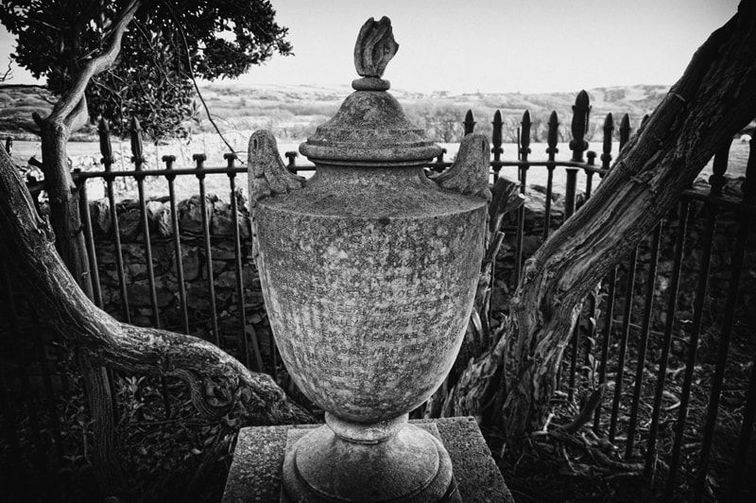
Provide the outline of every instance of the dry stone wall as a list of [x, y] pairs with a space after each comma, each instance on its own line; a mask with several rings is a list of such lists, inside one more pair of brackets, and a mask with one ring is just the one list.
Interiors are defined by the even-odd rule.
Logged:
[[[241, 326], [236, 280], [236, 263], [232, 207], [211, 194], [206, 197], [207, 218], [210, 225], [212, 267], [221, 346], [239, 356], [241, 339], [256, 334], [265, 353], [269, 351], [269, 332], [257, 273], [251, 255], [252, 246], [249, 216], [243, 196], [237, 194], [239, 234], [241, 243], [242, 275], [247, 326]], [[200, 198], [196, 195], [177, 203], [182, 258], [190, 331], [194, 335], [213, 341], [208, 270], [203, 234]], [[157, 301], [162, 327], [183, 332], [183, 326], [170, 205], [167, 197], [149, 200], [146, 205], [152, 249]], [[134, 325], [153, 326], [153, 313], [139, 201], [127, 200], [116, 203], [129, 311]], [[106, 200], [93, 200], [90, 204], [98, 267], [102, 288], [103, 309], [120, 319], [124, 319], [110, 210]]]
[[[230, 204], [208, 194], [206, 207], [210, 226], [213, 272], [222, 347], [233, 352], [239, 351], [241, 338], [257, 334], [265, 358], [269, 357], [270, 335], [258, 275], [251, 256], [252, 247], [249, 218], [246, 202], [240, 191], [237, 195], [242, 256], [242, 274], [247, 327], [241, 327], [236, 286], [233, 224]], [[191, 333], [213, 341], [206, 259], [204, 248], [200, 199], [196, 195], [177, 204]], [[181, 331], [182, 324], [170, 208], [167, 197], [149, 200], [146, 205], [149, 223], [158, 303], [163, 327]], [[139, 205], [137, 201], [125, 200], [118, 204], [117, 210], [130, 312], [134, 323], [141, 325], [152, 325], [152, 310]], [[705, 322], [715, 340], [721, 324], [722, 302], [726, 296], [731, 274], [731, 251], [739, 224], [737, 214], [720, 212], [714, 240]], [[106, 200], [93, 200], [90, 204], [102, 290], [104, 308], [118, 318], [123, 319], [109, 208]], [[680, 290], [678, 312], [682, 319], [691, 319], [695, 285], [703, 247], [702, 237], [706, 214], [700, 204], [693, 204], [691, 212]], [[673, 265], [674, 239], [680, 220], [673, 214], [663, 232], [655, 294], [655, 311], [651, 329], [657, 333], [663, 330], [666, 314], [664, 310]], [[516, 241], [516, 221], [513, 217], [503, 225], [509, 229], [497, 259], [495, 288], [492, 300], [493, 310], [506, 310], [508, 298], [512, 291]], [[741, 292], [738, 302], [736, 331], [756, 323], [756, 314], [745, 308], [756, 301], [756, 233], [751, 232], [747, 247]], [[525, 207], [524, 258], [528, 257], [542, 244], [546, 194], [543, 187], [531, 185]], [[649, 238], [640, 243], [637, 275], [634, 290], [633, 325], [639, 326], [651, 249]], [[623, 263], [619, 268], [615, 314], [615, 329], [619, 329], [626, 288], [627, 265]], [[552, 196], [550, 225], [552, 233], [564, 220], [564, 197], [556, 192]], [[729, 179], [724, 189], [725, 195], [737, 201], [741, 196], [741, 179]], [[577, 194], [578, 206], [584, 195]], [[598, 318], [599, 330], [604, 320]]]

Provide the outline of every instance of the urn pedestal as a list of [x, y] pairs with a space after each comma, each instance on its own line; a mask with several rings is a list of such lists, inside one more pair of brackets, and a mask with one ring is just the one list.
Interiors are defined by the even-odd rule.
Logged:
[[324, 501], [405, 502], [448, 501], [454, 492], [451, 462], [442, 444], [427, 431], [407, 424], [408, 413], [426, 400], [441, 384], [457, 356], [472, 307], [484, 245], [488, 190], [488, 142], [480, 134], [466, 137], [456, 163], [433, 182], [422, 168], [441, 151], [407, 120], [399, 104], [387, 91], [389, 84], [379, 77], [397, 47], [387, 17], [378, 22], [370, 20], [363, 26], [355, 50], [356, 67], [363, 78], [352, 82], [355, 89], [332, 119], [319, 127], [299, 151], [316, 164], [316, 174], [307, 181], [286, 172], [271, 134], [262, 130], [252, 135], [249, 146], [250, 190], [258, 267], [268, 315], [281, 357], [297, 387], [326, 412], [326, 424], [301, 438], [286, 456], [283, 469], [284, 488], [291, 501], [319, 502]]
[[[277, 502], [288, 503], [292, 501], [282, 491], [282, 468], [287, 448], [320, 425], [280, 425], [242, 428], [239, 433], [223, 496], [222, 503]], [[513, 503], [513, 499], [473, 417], [456, 417], [432, 420], [411, 420], [410, 424], [428, 430], [441, 441], [451, 458], [458, 492], [463, 503]]]

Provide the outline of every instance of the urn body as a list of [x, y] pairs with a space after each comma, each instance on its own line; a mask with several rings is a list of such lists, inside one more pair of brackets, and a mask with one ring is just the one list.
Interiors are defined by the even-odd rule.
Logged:
[[259, 251], [258, 262], [267, 311], [281, 357], [296, 384], [313, 402], [335, 416], [352, 422], [369, 423], [390, 420], [410, 411], [428, 398], [445, 378], [457, 354], [471, 310], [482, 257], [486, 215], [486, 200], [442, 189], [428, 179], [421, 167], [361, 167], [318, 165], [316, 174], [302, 189], [261, 200], [256, 209], [255, 220]]

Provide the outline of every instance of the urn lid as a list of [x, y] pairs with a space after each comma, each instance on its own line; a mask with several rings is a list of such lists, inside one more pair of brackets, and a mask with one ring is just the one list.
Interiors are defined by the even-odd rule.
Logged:
[[390, 19], [384, 16], [377, 23], [372, 17], [363, 25], [355, 45], [354, 56], [357, 73], [362, 77], [351, 82], [355, 92], [348, 96], [334, 117], [318, 127], [313, 135], [300, 145], [300, 152], [315, 163], [354, 166], [409, 166], [425, 164], [440, 154], [441, 148], [426, 138], [424, 131], [409, 121], [398, 101], [387, 91], [390, 87], [389, 81], [381, 78], [386, 66], [396, 53], [399, 47], [394, 39]]

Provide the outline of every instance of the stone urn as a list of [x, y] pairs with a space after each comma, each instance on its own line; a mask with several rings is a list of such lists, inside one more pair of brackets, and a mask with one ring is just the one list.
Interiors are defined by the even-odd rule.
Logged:
[[455, 360], [470, 316], [483, 253], [487, 213], [489, 144], [483, 135], [466, 136], [454, 165], [431, 180], [423, 169], [441, 150], [426, 138], [423, 131], [410, 123], [381, 74], [398, 49], [388, 17], [377, 21], [369, 19], [361, 29], [355, 48], [355, 64], [360, 78], [351, 82], [355, 92], [348, 96], [334, 117], [319, 127], [299, 150], [316, 165], [316, 173], [309, 181], [288, 173], [279, 155], [274, 137], [267, 131], [254, 132], [249, 143], [249, 179], [257, 262], [267, 311], [282, 359], [298, 388], [325, 412], [326, 425], [312, 430], [287, 448], [282, 477], [287, 501], [322, 501], [399, 502], [456, 501], [451, 462], [441, 442], [429, 431], [408, 423], [408, 413], [423, 403], [439, 387]]

